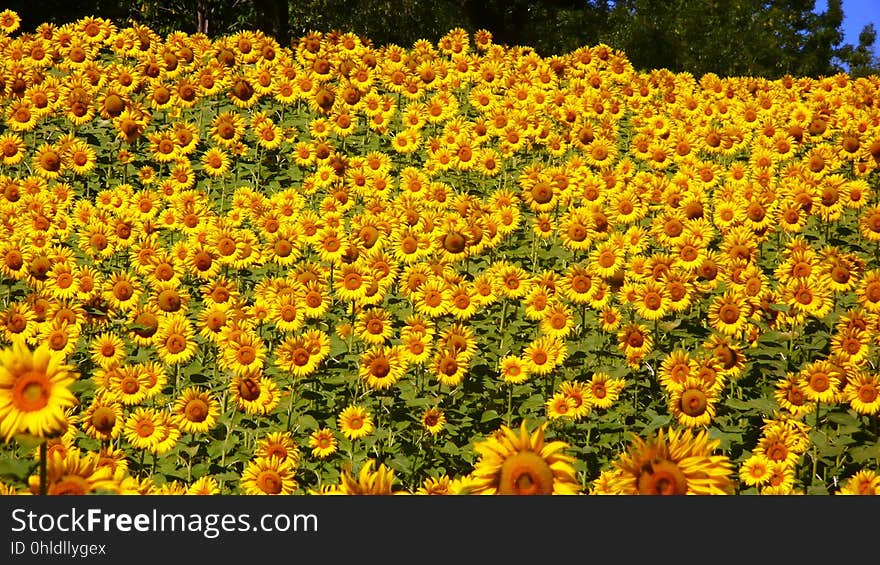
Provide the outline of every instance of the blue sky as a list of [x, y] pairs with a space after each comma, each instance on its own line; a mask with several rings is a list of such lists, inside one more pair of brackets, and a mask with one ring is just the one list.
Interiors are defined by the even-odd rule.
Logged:
[[[880, 0], [843, 0], [842, 3], [844, 14], [844, 19], [842, 28], [844, 33], [844, 43], [849, 43], [853, 45], [858, 45], [858, 36], [864, 26], [869, 23], [873, 22], [876, 30], [880, 33]], [[821, 12], [825, 10], [827, 6], [826, 0], [816, 0], [815, 9], [816, 12]], [[878, 50], [878, 46], [875, 42], [875, 54]]]

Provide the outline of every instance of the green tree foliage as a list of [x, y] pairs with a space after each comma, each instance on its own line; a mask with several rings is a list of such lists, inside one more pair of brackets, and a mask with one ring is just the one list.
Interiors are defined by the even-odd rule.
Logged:
[[843, 59], [847, 54], [841, 50], [843, 13], [840, 0], [830, 0], [826, 12], [819, 14], [813, 12], [814, 0], [623, 0], [615, 3], [611, 13], [608, 43], [625, 51], [636, 67], [644, 69], [664, 67], [676, 72], [687, 71], [696, 75], [712, 72], [722, 75], [747, 75], [774, 78], [784, 75], [813, 76], [833, 74], [843, 69], [834, 63], [834, 58]]
[[777, 78], [783, 75], [820, 76], [848, 70], [856, 77], [880, 71], [874, 48], [876, 33], [872, 26], [865, 27], [857, 46], [844, 44], [841, 29], [844, 15], [841, 0], [828, 0], [825, 12], [814, 13], [815, 0], [332, 0], [74, 0], [47, 8], [28, 0], [11, 0], [11, 7], [22, 15], [25, 30], [46, 20], [58, 24], [92, 14], [122, 23], [133, 21], [147, 25], [162, 35], [178, 30], [218, 36], [245, 29], [260, 29], [285, 45], [312, 30], [354, 32], [378, 45], [393, 43], [408, 47], [421, 38], [434, 42], [452, 28], [460, 27], [471, 33], [481, 28], [491, 31], [497, 43], [530, 46], [543, 56], [564, 54], [584, 45], [604, 43], [623, 51], [638, 69], [666, 68], [675, 72], [688, 71], [698, 76], [711, 71], [722, 76], [743, 75]]
[[845, 45], [841, 50], [841, 59], [849, 64], [849, 73], [854, 77], [859, 77], [866, 76], [870, 74], [880, 74], [880, 59], [874, 53], [874, 49], [877, 33], [872, 23], [864, 27], [859, 36], [859, 43], [857, 46]]

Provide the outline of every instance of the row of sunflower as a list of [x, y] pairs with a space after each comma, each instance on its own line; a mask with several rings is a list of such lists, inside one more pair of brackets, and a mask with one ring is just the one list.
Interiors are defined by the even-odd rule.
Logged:
[[257, 31], [216, 38], [178, 32], [162, 38], [147, 27], [92, 18], [20, 32], [16, 13], [1, 12], [0, 135], [0, 340], [7, 345], [0, 368], [0, 420], [7, 492], [234, 493], [699, 493], [877, 493], [880, 305], [880, 208], [876, 188], [880, 158], [880, 83], [876, 77], [760, 78], [635, 71], [623, 53], [602, 44], [543, 59], [529, 48], [495, 45], [490, 33], [452, 30], [436, 43], [376, 46], [352, 33], [310, 33], [286, 47]]

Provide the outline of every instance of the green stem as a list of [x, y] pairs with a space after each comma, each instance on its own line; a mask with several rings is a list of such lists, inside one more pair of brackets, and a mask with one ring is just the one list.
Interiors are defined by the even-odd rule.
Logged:
[[46, 441], [40, 444], [39, 453], [40, 453], [39, 470], [40, 480], [39, 495], [47, 495], [48, 491], [47, 466], [47, 454], [48, 450]]
[[295, 380], [291, 378], [291, 384], [290, 397], [288, 408], [287, 419], [287, 423], [286, 427], [287, 431], [292, 431], [291, 425], [295, 395]]
[[512, 406], [512, 394], [513, 384], [509, 384], [508, 387], [507, 410], [506, 417], [506, 424], [509, 428], [511, 422]]

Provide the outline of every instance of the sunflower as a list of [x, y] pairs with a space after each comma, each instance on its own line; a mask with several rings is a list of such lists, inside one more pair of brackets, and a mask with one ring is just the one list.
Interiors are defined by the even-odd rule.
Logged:
[[324, 492], [309, 491], [313, 494], [354, 495], [394, 495], [409, 494], [408, 492], [395, 490], [393, 486], [395, 479], [393, 470], [381, 464], [373, 471], [376, 461], [369, 458], [361, 467], [356, 477], [348, 470], [344, 469], [341, 474], [340, 483], [330, 487]]
[[438, 318], [449, 311], [452, 294], [451, 289], [447, 281], [439, 277], [432, 277], [427, 280], [413, 293], [412, 298], [417, 312], [432, 318]]
[[230, 382], [229, 389], [232, 395], [232, 399], [240, 410], [252, 415], [266, 415], [276, 407], [280, 401], [279, 386], [269, 377], [255, 373], [247, 373], [243, 375], [235, 375]]
[[39, 323], [33, 310], [25, 303], [21, 302], [11, 303], [5, 312], [0, 312], [0, 333], [5, 341], [13, 343], [30, 341], [33, 337], [39, 333]]
[[787, 373], [785, 377], [778, 380], [775, 386], [774, 397], [781, 408], [791, 413], [793, 416], [798, 417], [812, 413], [816, 407], [815, 403], [809, 401], [804, 389], [804, 384], [799, 374]]
[[621, 378], [613, 378], [604, 372], [599, 371], [594, 373], [586, 385], [587, 398], [591, 406], [602, 409], [608, 409], [618, 400], [620, 393], [625, 385], [625, 380]]
[[90, 437], [104, 441], [108, 441], [116, 438], [121, 434], [125, 423], [123, 416], [121, 404], [104, 395], [96, 395], [95, 399], [79, 418], [82, 430]]
[[857, 327], [850, 328], [844, 327], [840, 327], [832, 336], [831, 353], [841, 358], [854, 365], [861, 365], [871, 352], [871, 343], [872, 337], [871, 332], [861, 330]]
[[294, 442], [290, 432], [270, 432], [265, 436], [259, 440], [254, 453], [256, 457], [265, 458], [277, 457], [281, 459], [288, 460], [296, 467], [299, 463], [300, 459], [300, 454], [299, 449]]
[[745, 331], [750, 313], [747, 302], [744, 296], [735, 290], [727, 290], [722, 295], [714, 297], [710, 305], [708, 313], [708, 321], [712, 328], [728, 336], [740, 336]]
[[349, 405], [339, 414], [337, 423], [341, 431], [348, 439], [353, 440], [362, 438], [373, 432], [374, 426], [371, 415], [362, 407], [354, 405]]
[[477, 342], [473, 330], [470, 326], [457, 323], [453, 323], [450, 327], [441, 334], [438, 341], [438, 348], [449, 352], [464, 361], [468, 361], [472, 359], [477, 352]]
[[181, 496], [186, 495], [188, 489], [185, 483], [179, 480], [171, 480], [155, 487], [151, 494], [162, 496]]
[[125, 366], [112, 365], [107, 368], [108, 375], [106, 389], [108, 394], [126, 406], [131, 406], [139, 404], [146, 399], [149, 388], [147, 384], [146, 374], [141, 372], [140, 367], [136, 365], [123, 365]]
[[780, 468], [786, 469], [793, 468], [797, 463], [799, 458], [799, 454], [802, 450], [797, 437], [791, 432], [784, 428], [776, 428], [765, 431], [762, 437], [758, 440], [758, 444], [752, 453], [761, 455], [773, 462]]
[[563, 381], [559, 386], [559, 393], [563, 395], [571, 404], [571, 417], [577, 420], [587, 416], [591, 412], [593, 407], [592, 400], [592, 395], [584, 383], [577, 381]]
[[155, 312], [160, 312], [170, 314], [177, 313], [186, 314], [191, 297], [184, 287], [177, 282], [167, 281], [165, 282], [159, 282], [151, 285], [151, 291], [145, 308]]
[[530, 289], [528, 272], [521, 267], [502, 261], [497, 261], [490, 268], [499, 282], [498, 289], [501, 296], [506, 297], [513, 300], [517, 300], [527, 295]]
[[109, 492], [114, 493], [118, 492], [118, 482], [114, 479], [112, 469], [108, 466], [100, 466], [98, 454], [91, 452], [81, 452], [75, 448], [70, 450], [64, 455], [57, 453], [52, 453], [47, 456], [46, 484], [41, 486], [41, 476], [33, 475], [28, 478], [28, 486], [33, 494], [39, 493], [42, 487], [47, 494], [52, 496], [63, 495], [85, 495], [91, 493]]
[[795, 314], [809, 315], [820, 319], [825, 317], [833, 308], [833, 303], [829, 277], [825, 275], [819, 275], [811, 278], [794, 278], [787, 281], [781, 295], [782, 300], [790, 307]]
[[868, 312], [873, 314], [880, 313], [880, 270], [875, 269], [865, 272], [856, 290], [856, 296], [862, 308]]
[[96, 164], [96, 157], [95, 150], [84, 141], [79, 139], [75, 139], [66, 145], [63, 155], [65, 167], [70, 169], [76, 175], [86, 175], [92, 171]]
[[404, 363], [410, 365], [421, 365], [431, 357], [432, 349], [432, 345], [429, 337], [419, 333], [410, 333], [401, 336]]
[[216, 147], [211, 147], [204, 153], [200, 159], [203, 170], [209, 177], [216, 178], [221, 177], [228, 173], [230, 169], [230, 159], [228, 155], [223, 149]]
[[216, 478], [209, 475], [205, 475], [192, 482], [187, 489], [186, 494], [189, 495], [199, 495], [208, 496], [221, 494], [220, 486], [219, 482]]
[[530, 320], [538, 322], [544, 318], [552, 304], [558, 303], [550, 291], [543, 287], [536, 285], [529, 291], [528, 295], [524, 298], [523, 303], [525, 307], [525, 316]]
[[452, 480], [449, 476], [444, 474], [439, 477], [430, 477], [426, 478], [414, 494], [421, 495], [448, 495], [453, 494], [452, 489]]
[[369, 345], [377, 346], [382, 345], [393, 335], [393, 329], [390, 314], [383, 308], [370, 308], [363, 310], [358, 314], [354, 328], [355, 334]]
[[422, 414], [420, 418], [423, 428], [433, 436], [439, 435], [446, 423], [445, 413], [439, 407], [432, 407], [426, 409]]
[[653, 347], [653, 339], [647, 327], [641, 324], [630, 323], [623, 326], [618, 330], [617, 335], [618, 348], [629, 358], [634, 356], [639, 357], [643, 357], [649, 353]]
[[597, 234], [593, 226], [592, 216], [591, 212], [584, 208], [576, 207], [572, 207], [560, 218], [557, 230], [561, 243], [568, 249], [575, 251], [589, 251], [592, 247]]
[[847, 375], [846, 384], [844, 388], [843, 395], [844, 401], [848, 402], [853, 409], [860, 414], [869, 415], [873, 416], [880, 412], [880, 377], [875, 374], [870, 374], [859, 371]]
[[0, 272], [4, 277], [16, 280], [22, 280], [27, 278], [28, 272], [27, 265], [30, 260], [30, 253], [25, 241], [18, 241], [8, 240], [0, 244]]
[[192, 324], [186, 316], [177, 313], [161, 319], [159, 328], [153, 339], [156, 350], [162, 362], [171, 365], [187, 363], [195, 354], [198, 346]]
[[476, 315], [478, 304], [472, 282], [463, 281], [451, 286], [450, 293], [449, 311], [454, 315], [456, 319], [464, 321], [469, 319]]
[[621, 455], [615, 463], [614, 475], [609, 481], [609, 491], [618, 494], [643, 494], [652, 495], [697, 494], [704, 495], [719, 494], [732, 494], [733, 484], [730, 476], [734, 470], [728, 456], [711, 454], [720, 444], [720, 440], [710, 440], [707, 431], [693, 433], [689, 428], [681, 431], [670, 428], [660, 430], [657, 435], [646, 441], [640, 437], [634, 438], [627, 452]]
[[219, 403], [214, 395], [195, 386], [191, 386], [184, 390], [178, 397], [173, 406], [174, 423], [184, 432], [193, 434], [198, 433], [207, 433], [216, 425], [220, 410]]
[[144, 347], [152, 345], [153, 341], [153, 336], [155, 336], [160, 326], [160, 315], [157, 309], [150, 306], [146, 306], [141, 308], [136, 308], [130, 311], [129, 315], [128, 336], [137, 346]]
[[839, 369], [829, 361], [825, 360], [818, 360], [807, 364], [800, 370], [800, 377], [803, 384], [803, 391], [809, 401], [816, 402], [830, 403], [835, 402], [842, 375]]
[[20, 27], [21, 19], [17, 12], [11, 9], [7, 9], [0, 12], [0, 31], [5, 35], [10, 35]]
[[332, 430], [328, 428], [321, 428], [311, 433], [308, 441], [308, 445], [311, 449], [311, 453], [314, 458], [325, 459], [337, 451], [338, 442]]
[[48, 437], [63, 432], [67, 427], [68, 421], [65, 410], [76, 405], [77, 401], [69, 387], [77, 378], [71, 367], [64, 364], [62, 358], [43, 345], [32, 351], [21, 342], [17, 342], [0, 353], [0, 432], [7, 442], [16, 435], [23, 433], [41, 437]]
[[240, 487], [245, 494], [252, 495], [289, 495], [294, 493], [298, 486], [295, 477], [295, 467], [290, 460], [277, 457], [257, 457], [256, 459], [248, 463], [243, 472], [241, 478]]
[[55, 179], [63, 174], [65, 167], [63, 153], [56, 145], [45, 142], [35, 150], [33, 158], [34, 170], [42, 177], [48, 179]]
[[869, 469], [861, 469], [853, 475], [847, 478], [835, 494], [840, 495], [880, 495], [880, 476], [876, 471]]
[[153, 451], [165, 432], [162, 428], [162, 421], [159, 413], [156, 409], [139, 406], [126, 418], [124, 431], [125, 439], [136, 449], [142, 449]]
[[90, 346], [91, 359], [98, 365], [104, 368], [121, 364], [125, 360], [127, 353], [124, 341], [117, 334], [110, 332], [104, 332], [94, 337]]
[[526, 382], [530, 377], [528, 364], [523, 361], [519, 356], [513, 355], [508, 355], [499, 359], [499, 376], [505, 382], [511, 384], [520, 384]]
[[453, 387], [460, 385], [468, 372], [470, 363], [467, 356], [456, 351], [455, 349], [443, 346], [438, 344], [433, 357], [431, 365], [431, 369], [442, 385]]
[[545, 402], [545, 409], [548, 420], [554, 420], [565, 417], [569, 419], [573, 417], [574, 404], [573, 400], [568, 397], [561, 392], [557, 392]]
[[291, 373], [294, 377], [304, 377], [310, 375], [316, 370], [322, 359], [319, 355], [313, 353], [313, 349], [305, 336], [292, 336], [284, 340], [275, 350], [275, 364], [280, 368]]
[[563, 452], [570, 446], [562, 441], [545, 442], [546, 423], [541, 424], [530, 434], [524, 419], [518, 432], [504, 425], [485, 440], [475, 444], [474, 451], [480, 455], [471, 474], [472, 481], [471, 490], [473, 494], [529, 495], [578, 494], [579, 487], [573, 466], [574, 458]]
[[262, 370], [267, 353], [267, 348], [263, 340], [253, 332], [244, 332], [235, 339], [220, 339], [221, 353], [218, 360], [220, 366], [238, 375], [242, 375]]
[[528, 368], [528, 374], [545, 375], [551, 372], [564, 361], [567, 355], [567, 347], [564, 341], [554, 337], [545, 335], [537, 338], [528, 344], [522, 354], [521, 358], [523, 362]]
[[77, 346], [81, 330], [79, 324], [71, 324], [68, 320], [55, 319], [42, 325], [38, 338], [40, 342], [45, 344], [55, 353], [63, 357], [67, 357]]
[[639, 316], [645, 320], [652, 321], [662, 319], [670, 310], [671, 306], [669, 298], [666, 293], [666, 287], [662, 284], [653, 280], [649, 279], [642, 283], [636, 288], [635, 295], [635, 309]]
[[143, 286], [139, 278], [134, 273], [130, 273], [126, 271], [118, 271], [109, 277], [104, 284], [103, 298], [114, 308], [127, 312], [134, 308], [138, 302], [143, 291]]
[[156, 397], [164, 388], [167, 384], [168, 378], [165, 365], [156, 361], [147, 361], [149, 362], [139, 363], [131, 367], [136, 373], [145, 391], [147, 400]]
[[622, 317], [621, 313], [619, 308], [613, 305], [606, 305], [605, 307], [601, 308], [598, 316], [601, 330], [607, 333], [615, 333], [619, 327]]
[[175, 421], [175, 416], [169, 412], [164, 410], [158, 413], [158, 419], [159, 427], [157, 431], [158, 433], [155, 444], [150, 450], [154, 455], [159, 455], [170, 452], [177, 444], [182, 432]]
[[565, 298], [574, 303], [579, 304], [588, 304], [593, 297], [595, 293], [596, 286], [593, 281], [593, 277], [590, 273], [589, 268], [578, 264], [572, 264], [566, 270], [559, 284], [559, 290]]
[[79, 269], [74, 265], [64, 262], [55, 263], [47, 275], [45, 282], [45, 289], [54, 299], [65, 300], [75, 298], [77, 291], [76, 283]]
[[732, 377], [739, 375], [745, 365], [746, 358], [740, 346], [735, 343], [730, 336], [713, 333], [703, 344], [704, 349], [709, 351], [720, 366], [721, 374]]
[[701, 379], [694, 377], [689, 377], [680, 385], [672, 389], [669, 398], [669, 407], [672, 414], [681, 425], [691, 428], [710, 425], [715, 415], [715, 404], [718, 392], [716, 388], [709, 385]]
[[39, 115], [38, 111], [33, 107], [31, 103], [25, 100], [18, 100], [9, 104], [6, 109], [6, 116], [5, 121], [9, 128], [16, 132], [25, 132], [32, 131], [37, 126]]
[[563, 303], [556, 303], [548, 306], [539, 324], [539, 328], [543, 334], [563, 340], [573, 331], [575, 324], [574, 317], [569, 306]]
[[748, 486], [753, 487], [759, 487], [769, 483], [775, 469], [776, 464], [761, 454], [754, 454], [744, 461], [740, 468], [739, 473], [740, 480]]
[[403, 375], [407, 368], [404, 362], [404, 352], [401, 346], [386, 347], [382, 345], [376, 345], [366, 351], [360, 356], [358, 372], [359, 377], [371, 388], [375, 390], [381, 390], [393, 386]]
[[0, 135], [0, 159], [5, 166], [12, 166], [16, 165], [24, 159], [27, 149], [23, 139], [17, 133], [11, 132]]
[[794, 488], [796, 477], [793, 469], [783, 465], [775, 465], [772, 470], [767, 484], [763, 486], [759, 492], [763, 495], [791, 495], [796, 494]]
[[334, 269], [333, 278], [333, 292], [341, 299], [346, 301], [355, 302], [362, 300], [366, 295], [367, 289], [373, 282], [373, 277], [365, 272], [364, 268], [356, 264], [343, 264], [338, 269]]
[[697, 366], [696, 362], [686, 350], [676, 349], [666, 356], [661, 363], [658, 373], [658, 377], [661, 385], [670, 393], [674, 390], [681, 387], [688, 377], [696, 373]]

